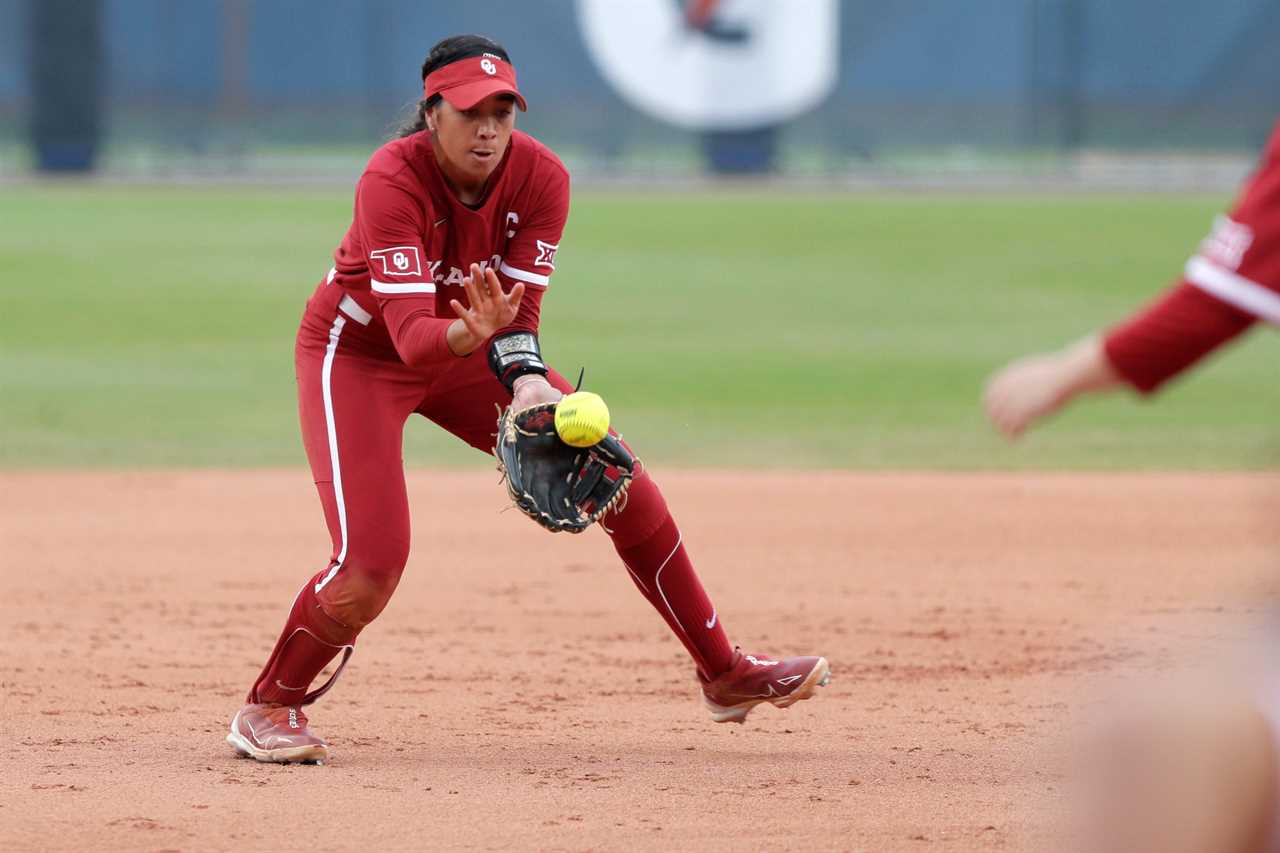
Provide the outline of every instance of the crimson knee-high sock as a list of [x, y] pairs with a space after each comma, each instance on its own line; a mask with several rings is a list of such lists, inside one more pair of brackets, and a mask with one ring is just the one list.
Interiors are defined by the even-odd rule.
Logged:
[[611, 513], [606, 522], [616, 548], [637, 587], [664, 619], [689, 652], [703, 677], [709, 680], [730, 669], [733, 652], [718, 615], [695, 572], [675, 523], [660, 492], [647, 474], [642, 474], [633, 483], [622, 512]]
[[272, 653], [247, 697], [249, 703], [276, 703], [290, 705], [301, 703], [317, 675], [341, 652], [349, 653], [359, 631], [338, 622], [326, 614], [315, 593], [315, 585], [326, 573], [327, 569], [308, 581], [296, 597], [283, 630]]

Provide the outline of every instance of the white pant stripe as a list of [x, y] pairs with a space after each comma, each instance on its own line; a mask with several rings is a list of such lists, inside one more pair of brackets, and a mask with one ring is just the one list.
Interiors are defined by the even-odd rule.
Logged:
[[330, 331], [322, 369], [322, 389], [334, 492], [340, 530], [341, 546], [334, 565], [324, 577], [313, 587], [317, 595], [342, 567], [348, 550], [348, 539], [347, 522], [335, 422], [332, 391], [332, 369], [339, 338], [347, 318], [339, 314], [335, 319]]
[[649, 593], [649, 588], [631, 568], [631, 567], [624, 562], [624, 565], [635, 581], [647, 596]]
[[671, 552], [659, 568], [655, 574], [655, 585], [674, 622], [687, 637], [691, 636], [681, 623], [670, 604], [661, 586], [660, 580], [662, 571], [664, 570], [682, 543], [682, 533], [678, 533], [677, 541]]

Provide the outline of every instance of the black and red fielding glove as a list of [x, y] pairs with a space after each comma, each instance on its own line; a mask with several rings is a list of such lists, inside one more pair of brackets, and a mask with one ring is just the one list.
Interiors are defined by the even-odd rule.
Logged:
[[623, 499], [636, 471], [637, 461], [623, 443], [611, 433], [597, 444], [586, 448], [572, 447], [561, 440], [555, 428], [556, 402], [547, 402], [514, 412], [509, 406], [499, 418], [495, 453], [511, 498], [519, 509], [548, 531], [580, 533], [599, 520]]

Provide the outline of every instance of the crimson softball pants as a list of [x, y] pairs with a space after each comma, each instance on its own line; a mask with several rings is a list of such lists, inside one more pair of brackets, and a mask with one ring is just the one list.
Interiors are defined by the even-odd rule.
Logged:
[[[411, 415], [421, 415], [487, 454], [493, 448], [498, 408], [509, 405], [512, 396], [491, 374], [483, 353], [449, 361], [438, 369], [424, 371], [407, 367], [399, 360], [384, 330], [338, 288], [320, 288], [309, 304], [297, 340], [295, 353], [302, 437], [332, 540], [330, 562], [301, 589], [277, 646], [250, 694], [249, 701], [273, 701], [288, 704], [315, 700], [330, 684], [308, 694], [313, 678], [341, 651], [349, 658], [357, 634], [380, 614], [396, 588], [410, 551], [410, 517], [402, 458], [403, 429]], [[622, 511], [610, 513], [603, 522], [634, 581], [688, 649], [705, 678], [726, 670], [732, 650], [686, 555], [681, 536], [655, 483], [643, 471], [633, 482]], [[568, 394], [573, 386], [554, 370], [548, 377], [553, 386]]]

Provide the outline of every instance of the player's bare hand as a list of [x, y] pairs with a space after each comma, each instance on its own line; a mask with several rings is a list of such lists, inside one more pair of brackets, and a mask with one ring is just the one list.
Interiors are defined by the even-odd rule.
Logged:
[[986, 411], [993, 424], [1010, 439], [1015, 439], [1037, 421], [1054, 413], [1078, 395], [1109, 390], [1122, 385], [1122, 379], [1109, 361], [1101, 337], [1089, 336], [1056, 353], [1029, 356], [1010, 363], [989, 380], [984, 397]]
[[517, 411], [546, 402], [558, 402], [563, 396], [562, 392], [556, 389], [541, 375], [532, 374], [518, 377], [515, 381], [512, 408]]
[[1064, 392], [1063, 361], [1059, 354], [1031, 356], [1014, 361], [995, 374], [988, 382], [984, 397], [985, 410], [993, 425], [1009, 439], [1016, 439], [1034, 422], [1053, 413], [1065, 403], [1067, 398]]
[[524, 292], [524, 283], [517, 282], [508, 294], [503, 292], [501, 283], [492, 267], [481, 268], [477, 263], [470, 266], [470, 275], [463, 279], [463, 285], [469, 304], [469, 308], [456, 299], [450, 300], [450, 306], [474, 339], [477, 346], [514, 320]]

